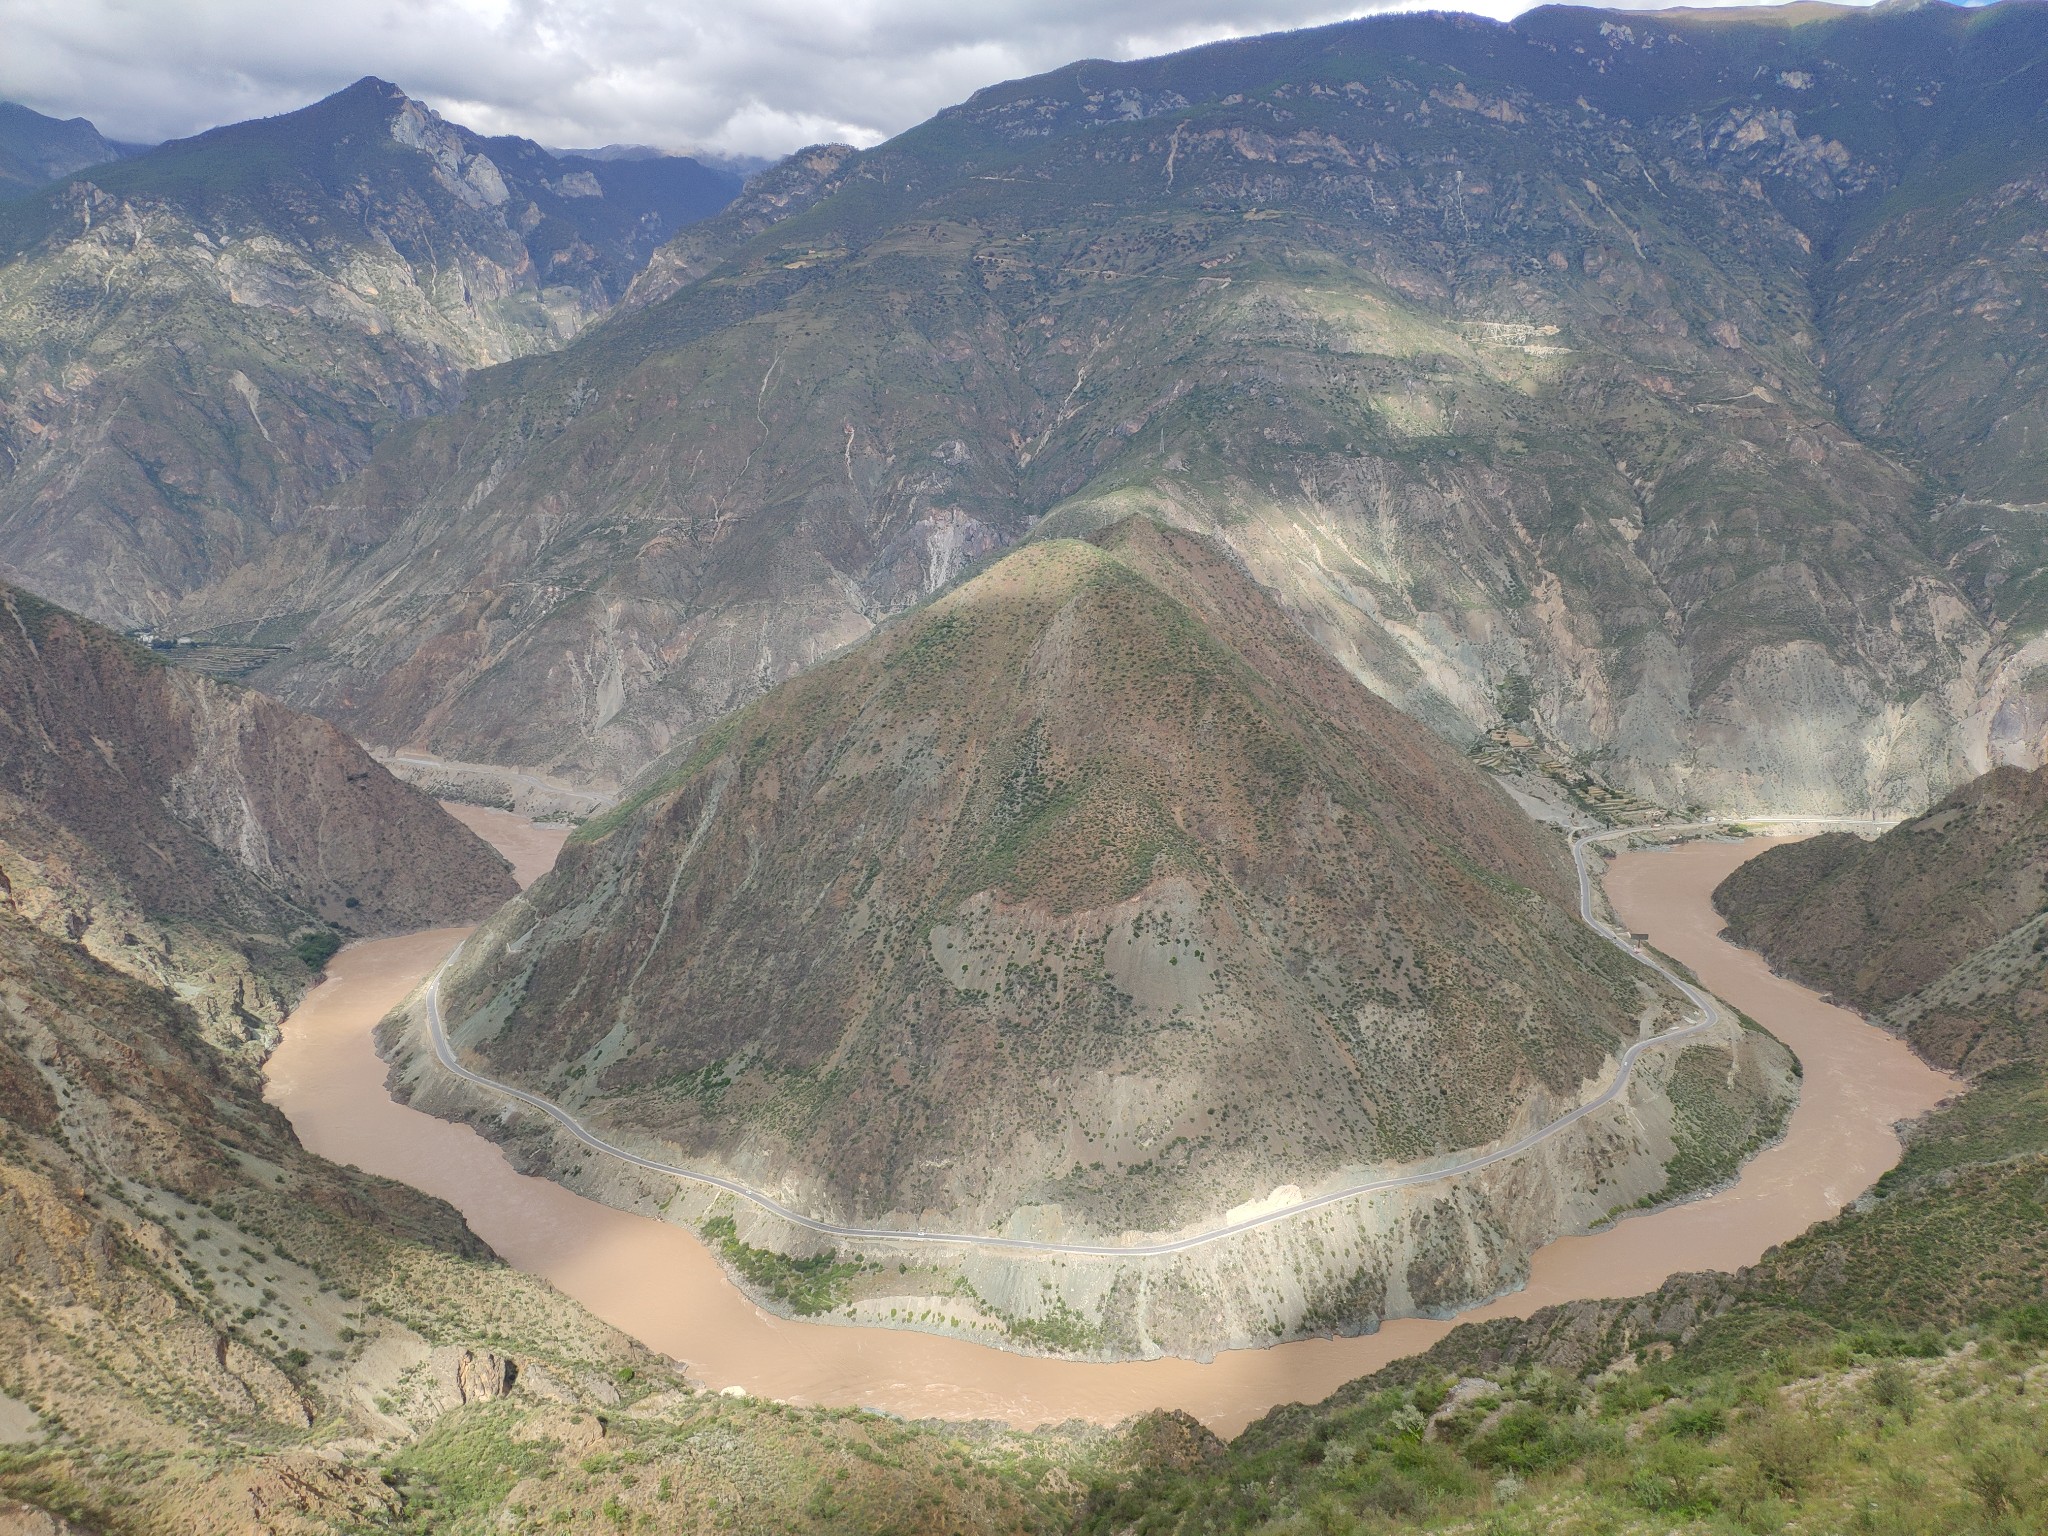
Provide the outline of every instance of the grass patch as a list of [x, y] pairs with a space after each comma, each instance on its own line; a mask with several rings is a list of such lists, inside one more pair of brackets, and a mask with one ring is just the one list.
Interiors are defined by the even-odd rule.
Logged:
[[1881, 1178], [1878, 1189], [1883, 1193], [1918, 1178], [1975, 1163], [1993, 1162], [2048, 1149], [2048, 1087], [2040, 1063], [2028, 1061], [1993, 1070], [1974, 1082], [1966, 1093], [1915, 1128], [1900, 1164]]
[[540, 1473], [553, 1466], [560, 1444], [551, 1440], [519, 1440], [512, 1434], [523, 1418], [519, 1409], [496, 1403], [458, 1409], [439, 1418], [423, 1438], [391, 1460], [386, 1478], [404, 1499], [404, 1513], [412, 1523], [439, 1530], [468, 1516], [494, 1509], [521, 1477]]

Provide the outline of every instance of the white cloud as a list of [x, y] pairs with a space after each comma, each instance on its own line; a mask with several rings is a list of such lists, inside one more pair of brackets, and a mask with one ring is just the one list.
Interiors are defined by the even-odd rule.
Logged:
[[[0, 95], [61, 116], [87, 115], [112, 137], [152, 140], [300, 106], [369, 73], [385, 77], [470, 127], [577, 146], [626, 141], [775, 155], [821, 138], [871, 144], [992, 83], [1087, 57], [1133, 58], [1227, 37], [1313, 24], [1412, 4], [1322, 0], [0, 0]], [[1467, 0], [1459, 7], [1505, 18], [1526, 7], [1517, 0]]]

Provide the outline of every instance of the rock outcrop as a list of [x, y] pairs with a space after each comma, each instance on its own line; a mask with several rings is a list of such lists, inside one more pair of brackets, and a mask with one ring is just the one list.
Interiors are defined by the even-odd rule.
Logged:
[[503, 857], [424, 796], [399, 782], [338, 730], [253, 691], [168, 666], [147, 650], [16, 589], [0, 587], [0, 903], [129, 973], [185, 993], [223, 1036], [246, 1036], [274, 1022], [338, 940], [482, 918], [517, 890]]

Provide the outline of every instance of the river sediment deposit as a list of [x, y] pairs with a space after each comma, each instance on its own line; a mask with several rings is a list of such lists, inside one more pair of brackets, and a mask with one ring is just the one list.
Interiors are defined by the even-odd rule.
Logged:
[[[1230, 1351], [1207, 1363], [1176, 1359], [1099, 1364], [1028, 1356], [934, 1334], [781, 1319], [752, 1305], [689, 1230], [607, 1207], [512, 1169], [497, 1146], [472, 1131], [393, 1102], [371, 1040], [374, 1026], [436, 967], [467, 930], [449, 929], [352, 946], [330, 962], [327, 978], [290, 1018], [269, 1067], [269, 1093], [311, 1150], [446, 1198], [508, 1263], [545, 1278], [611, 1323], [688, 1366], [705, 1383], [796, 1402], [860, 1405], [913, 1417], [990, 1418], [1025, 1426], [1076, 1418], [1110, 1423], [1151, 1407], [1181, 1407], [1228, 1435], [1279, 1402], [1319, 1399], [1345, 1382], [1431, 1344], [1459, 1322], [1525, 1314], [1565, 1300], [1648, 1292], [1675, 1272], [1742, 1267], [1864, 1192], [1900, 1155], [1894, 1124], [1919, 1115], [1956, 1089], [1956, 1081], [1923, 1065], [1900, 1041], [1772, 973], [1757, 955], [1722, 942], [1710, 892], [1729, 871], [1772, 840], [1744, 843], [1703, 842], [1617, 858], [1605, 879], [1609, 898], [1626, 925], [1693, 969], [1708, 988], [1767, 1027], [1796, 1052], [1805, 1068], [1801, 1100], [1781, 1141], [1747, 1164], [1737, 1182], [1712, 1196], [1551, 1243], [1534, 1254], [1527, 1287], [1449, 1320], [1399, 1319], [1364, 1337], [1296, 1341], [1266, 1349]], [[463, 820], [508, 852], [524, 882], [559, 846], [563, 835], [504, 814], [463, 812]]]

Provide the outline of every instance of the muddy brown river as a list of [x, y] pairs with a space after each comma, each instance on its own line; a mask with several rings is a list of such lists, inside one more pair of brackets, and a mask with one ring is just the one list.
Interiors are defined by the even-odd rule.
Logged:
[[[1896, 1039], [1771, 973], [1756, 955], [1721, 942], [1709, 893], [1729, 871], [1771, 839], [1627, 854], [1612, 865], [1605, 887], [1626, 924], [1693, 968], [1711, 990], [1772, 1030], [1804, 1063], [1803, 1093], [1783, 1141], [1747, 1164], [1738, 1182], [1720, 1194], [1552, 1243], [1535, 1254], [1528, 1286], [1451, 1320], [1392, 1320], [1374, 1335], [1229, 1352], [1206, 1364], [1180, 1360], [1103, 1364], [1037, 1358], [929, 1334], [780, 1319], [749, 1303], [690, 1231], [586, 1200], [547, 1180], [516, 1174], [496, 1147], [473, 1131], [394, 1103], [384, 1091], [385, 1066], [372, 1049], [372, 1027], [428, 974], [468, 930], [448, 929], [350, 946], [329, 963], [327, 978], [290, 1018], [267, 1068], [268, 1093], [312, 1151], [446, 1198], [508, 1263], [546, 1279], [612, 1324], [681, 1362], [706, 1383], [797, 1403], [867, 1406], [913, 1417], [990, 1418], [1025, 1426], [1076, 1418], [1108, 1423], [1152, 1407], [1182, 1407], [1227, 1436], [1278, 1403], [1317, 1400], [1347, 1381], [1432, 1344], [1460, 1321], [1527, 1314], [1557, 1301], [1648, 1292], [1676, 1272], [1740, 1267], [1856, 1198], [1899, 1158], [1893, 1123], [1919, 1115], [1955, 1089], [1954, 1080], [1923, 1065]], [[536, 877], [564, 837], [504, 813], [460, 809], [462, 819], [506, 851], [523, 881]]]

